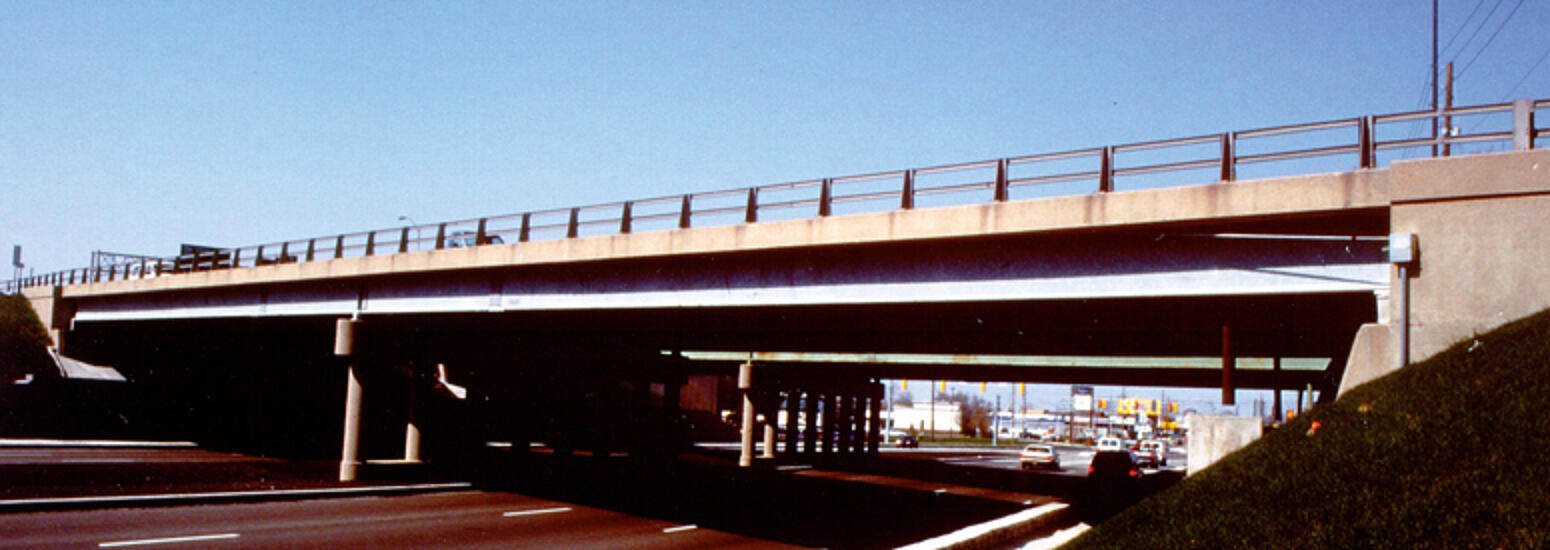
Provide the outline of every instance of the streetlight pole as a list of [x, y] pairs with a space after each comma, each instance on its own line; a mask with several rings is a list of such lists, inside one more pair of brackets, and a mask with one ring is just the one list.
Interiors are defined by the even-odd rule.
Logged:
[[422, 234], [419, 225], [412, 217], [405, 215], [401, 215], [396, 219], [399, 221], [405, 221], [409, 222], [410, 226], [415, 232], [416, 246], [416, 250], [418, 250], [420, 241], [422, 240]]

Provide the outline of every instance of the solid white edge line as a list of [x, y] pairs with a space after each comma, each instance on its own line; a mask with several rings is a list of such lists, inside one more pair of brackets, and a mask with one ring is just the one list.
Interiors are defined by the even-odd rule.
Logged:
[[429, 490], [464, 489], [471, 488], [473, 484], [466, 482], [331, 488], [257, 491], [192, 493], [137, 495], [123, 495], [92, 497], [35, 498], [31, 499], [0, 500], [0, 508], [11, 506], [110, 503], [118, 502], [163, 501], [172, 501], [215, 498], [220, 499], [233, 499], [267, 497], [287, 497], [333, 495], [365, 495], [384, 492]]
[[1067, 508], [1065, 503], [1052, 502], [1034, 508], [1030, 508], [992, 521], [965, 527], [953, 532], [929, 539], [900, 547], [899, 550], [939, 550], [949, 548], [1015, 525], [1033, 521], [1042, 516]]
[[98, 547], [104, 548], [134, 546], [160, 544], [194, 542], [239, 538], [240, 534], [236, 533], [223, 533], [221, 534], [199, 535], [150, 539], [143, 539], [107, 542], [98, 543]]
[[672, 527], [662, 529], [663, 534], [668, 534], [688, 531], [698, 529], [697, 525], [692, 524]]
[[572, 511], [571, 507], [556, 507], [549, 508], [526, 510], [511, 511], [503, 513], [503, 517], [514, 517], [534, 515], [554, 513], [559, 513]]

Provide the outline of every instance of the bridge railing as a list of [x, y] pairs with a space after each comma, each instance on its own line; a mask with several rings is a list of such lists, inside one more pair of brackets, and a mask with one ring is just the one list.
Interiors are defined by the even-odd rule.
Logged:
[[[685, 228], [811, 218], [858, 213], [1018, 200], [1028, 198], [1234, 181], [1245, 176], [1253, 178], [1377, 168], [1399, 157], [1473, 154], [1498, 150], [1525, 150], [1550, 137], [1550, 130], [1536, 125], [1537, 114], [1550, 108], [1550, 98], [1429, 111], [1406, 112], [926, 167], [667, 196], [620, 202], [389, 228], [239, 247], [212, 252], [91, 268], [80, 268], [14, 279], [0, 286], [7, 293], [24, 288], [146, 278], [176, 273], [423, 251], [483, 244], [504, 244]], [[1444, 129], [1436, 136], [1417, 137], [1423, 124], [1435, 120]]]

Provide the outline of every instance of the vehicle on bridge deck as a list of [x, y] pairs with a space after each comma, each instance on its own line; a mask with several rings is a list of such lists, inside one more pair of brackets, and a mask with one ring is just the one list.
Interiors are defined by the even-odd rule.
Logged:
[[1047, 445], [1027, 445], [1020, 454], [1021, 469], [1045, 468], [1059, 470], [1061, 466], [1058, 452], [1054, 447]]
[[495, 244], [504, 244], [503, 239], [498, 235], [485, 235], [481, 241], [476, 232], [470, 231], [455, 231], [446, 238], [445, 245], [448, 248], [469, 248], [480, 245]]

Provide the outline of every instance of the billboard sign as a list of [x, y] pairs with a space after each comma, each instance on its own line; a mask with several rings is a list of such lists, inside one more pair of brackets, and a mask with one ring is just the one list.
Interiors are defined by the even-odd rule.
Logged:
[[1090, 386], [1078, 386], [1074, 385], [1072, 388], [1072, 409], [1075, 411], [1093, 411], [1093, 388]]

